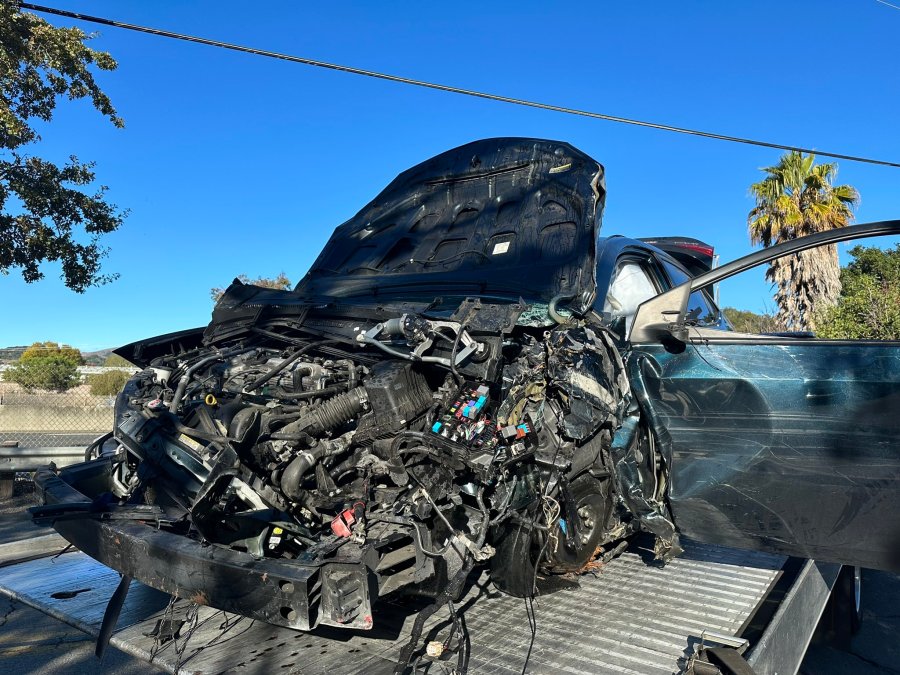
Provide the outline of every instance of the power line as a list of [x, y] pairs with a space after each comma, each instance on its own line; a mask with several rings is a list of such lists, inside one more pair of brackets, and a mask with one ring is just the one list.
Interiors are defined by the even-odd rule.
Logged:
[[796, 151], [826, 157], [864, 163], [900, 168], [900, 163], [844, 154], [715, 133], [611, 115], [483, 92], [338, 64], [265, 50], [148, 27], [131, 24], [24, 2], [20, 2], [18, 7], [26, 9], [109, 26], [246, 53], [399, 83], [495, 101], [573, 115], [707, 138], [781, 150]]
[[884, 0], [876, 0], [876, 2], [880, 2], [879, 3], [895, 9], [900, 11], [900, 6], [896, 5], [893, 4]]

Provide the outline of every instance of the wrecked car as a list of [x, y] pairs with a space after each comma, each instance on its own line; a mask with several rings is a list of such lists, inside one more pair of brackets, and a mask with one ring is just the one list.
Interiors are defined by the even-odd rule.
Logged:
[[143, 369], [128, 382], [116, 401], [114, 430], [87, 449], [86, 462], [35, 476], [45, 504], [34, 511], [80, 549], [123, 574], [170, 594], [301, 631], [320, 625], [367, 629], [377, 620], [377, 599], [400, 592], [434, 597], [436, 606], [454, 598], [474, 565], [486, 565], [497, 588], [514, 595], [532, 595], [539, 575], [580, 571], [590, 560], [615, 554], [624, 538], [640, 530], [656, 535], [656, 555], [664, 561], [679, 553], [679, 532], [705, 542], [888, 569], [900, 566], [900, 345], [745, 335], [732, 331], [712, 300], [711, 285], [747, 268], [818, 243], [900, 232], [900, 222], [860, 226], [792, 242], [692, 276], [678, 260], [647, 242], [599, 235], [605, 192], [602, 165], [565, 142], [510, 138], [479, 141], [451, 150], [406, 171], [334, 234], [294, 291], [278, 291], [234, 282], [217, 304], [208, 327], [143, 340], [116, 351]]

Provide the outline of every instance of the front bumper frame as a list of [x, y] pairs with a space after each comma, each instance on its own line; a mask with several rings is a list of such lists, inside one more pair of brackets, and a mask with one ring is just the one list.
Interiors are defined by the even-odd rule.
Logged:
[[[372, 628], [371, 590], [378, 587], [374, 572], [363, 562], [330, 562], [311, 564], [257, 557], [250, 554], [201, 543], [189, 537], [159, 529], [151, 523], [138, 520], [104, 520], [101, 513], [72, 519], [60, 518], [53, 522], [54, 529], [80, 550], [101, 563], [158, 590], [200, 604], [297, 630], [310, 630], [321, 624], [360, 629]], [[86, 505], [93, 501], [72, 485], [82, 478], [109, 470], [110, 462], [102, 458], [68, 467], [58, 472], [43, 468], [35, 474], [34, 482], [44, 504], [67, 505]]]

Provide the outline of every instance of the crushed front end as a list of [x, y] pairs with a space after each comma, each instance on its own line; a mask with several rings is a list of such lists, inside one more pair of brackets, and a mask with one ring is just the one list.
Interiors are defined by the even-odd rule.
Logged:
[[[660, 459], [643, 447], [638, 425], [622, 425], [636, 410], [617, 343], [590, 310], [595, 293], [593, 248], [602, 204], [602, 168], [568, 145], [525, 139], [495, 139], [465, 146], [408, 171], [351, 221], [340, 227], [296, 291], [276, 291], [234, 283], [218, 303], [208, 328], [143, 341], [118, 352], [144, 369], [131, 379], [117, 399], [114, 431], [88, 449], [88, 462], [35, 478], [47, 504], [34, 511], [80, 549], [123, 574], [178, 597], [303, 631], [321, 625], [371, 629], [376, 599], [400, 592], [434, 597], [439, 603], [455, 596], [473, 565], [489, 564], [495, 586], [519, 596], [532, 595], [539, 574], [577, 571], [646, 521], [664, 517]], [[619, 484], [623, 462], [636, 468], [628, 485]]]

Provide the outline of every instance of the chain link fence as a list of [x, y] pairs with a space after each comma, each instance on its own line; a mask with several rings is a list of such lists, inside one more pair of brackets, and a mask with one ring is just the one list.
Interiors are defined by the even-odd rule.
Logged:
[[0, 442], [18, 443], [19, 447], [51, 447], [88, 445], [97, 436], [112, 430], [115, 395], [136, 368], [68, 365], [61, 360], [34, 359], [0, 366]]

